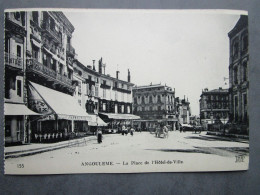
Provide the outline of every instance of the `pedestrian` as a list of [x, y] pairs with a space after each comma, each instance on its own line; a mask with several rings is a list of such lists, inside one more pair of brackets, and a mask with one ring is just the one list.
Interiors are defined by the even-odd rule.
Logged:
[[131, 126], [130, 132], [133, 137], [134, 130], [133, 126], [132, 128]]
[[100, 128], [97, 130], [97, 141], [98, 143], [102, 143], [102, 132]]

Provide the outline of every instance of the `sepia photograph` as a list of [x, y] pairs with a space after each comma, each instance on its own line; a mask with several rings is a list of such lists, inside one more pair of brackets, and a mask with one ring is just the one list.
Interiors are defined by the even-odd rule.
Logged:
[[94, 173], [184, 172], [240, 171], [249, 169], [249, 128], [248, 99], [249, 89], [248, 12], [239, 10], [187, 10], [69, 9], [49, 9], [6, 9], [4, 14], [4, 106], [5, 174], [17, 175]]

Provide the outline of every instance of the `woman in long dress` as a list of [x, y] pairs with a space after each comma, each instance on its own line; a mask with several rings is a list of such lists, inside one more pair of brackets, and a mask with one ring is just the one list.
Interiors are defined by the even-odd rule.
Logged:
[[97, 139], [98, 143], [102, 143], [102, 132], [100, 128], [97, 130]]

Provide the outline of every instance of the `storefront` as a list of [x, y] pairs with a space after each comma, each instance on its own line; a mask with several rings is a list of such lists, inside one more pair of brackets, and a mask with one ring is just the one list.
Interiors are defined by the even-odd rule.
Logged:
[[139, 118], [141, 117], [131, 114], [124, 114], [106, 113], [99, 113], [99, 115], [102, 119], [103, 120], [107, 123], [108, 123], [108, 128], [114, 130], [116, 130], [120, 132], [123, 126], [127, 127], [129, 126], [133, 126], [133, 120], [141, 119]]
[[59, 137], [60, 139], [65, 137], [66, 138], [70, 135], [77, 134], [81, 132], [87, 132], [89, 127], [87, 122], [94, 122], [92, 117], [86, 113], [84, 109], [79, 105], [74, 97], [54, 90], [32, 82], [30, 82], [28, 90], [29, 98], [29, 105], [31, 109], [43, 115], [40, 120], [35, 120], [34, 129], [35, 138], [39, 136], [54, 138]]
[[28, 143], [30, 142], [30, 138], [31, 130], [30, 121], [28, 120], [28, 116], [34, 116], [39, 117], [40, 114], [36, 113], [29, 109], [23, 104], [5, 103], [4, 105], [5, 125], [5, 142], [8, 146], [8, 144], [17, 143]]

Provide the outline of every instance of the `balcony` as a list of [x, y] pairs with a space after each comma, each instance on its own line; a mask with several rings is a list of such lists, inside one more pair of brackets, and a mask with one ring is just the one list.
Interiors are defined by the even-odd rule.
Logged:
[[28, 60], [27, 61], [27, 71], [30, 72], [36, 73], [41, 76], [45, 77], [48, 80], [56, 82], [56, 83], [65, 85], [68, 87], [73, 88], [72, 84], [72, 80], [67, 77], [62, 75], [51, 69], [45, 66], [39, 62], [35, 59], [30, 59]]
[[61, 39], [58, 34], [55, 30], [51, 30], [49, 23], [45, 22], [44, 21], [41, 25], [41, 27], [44, 33], [46, 33], [48, 37], [52, 38], [56, 43], [60, 43], [61, 45]]
[[75, 49], [69, 44], [67, 44], [67, 53], [73, 56], [75, 56]]
[[23, 70], [23, 58], [19, 57], [16, 55], [5, 52], [5, 65], [7, 65], [11, 67], [19, 70]]

